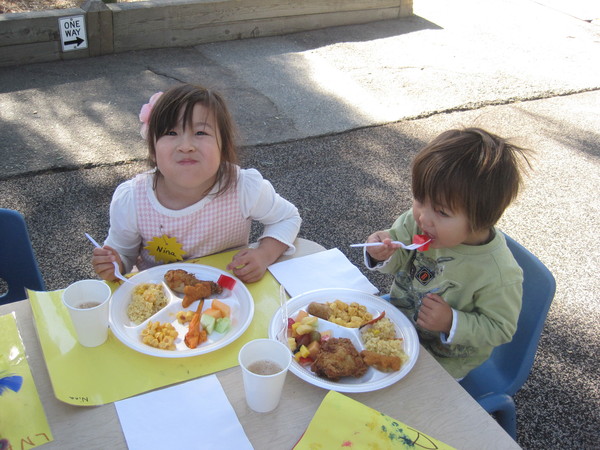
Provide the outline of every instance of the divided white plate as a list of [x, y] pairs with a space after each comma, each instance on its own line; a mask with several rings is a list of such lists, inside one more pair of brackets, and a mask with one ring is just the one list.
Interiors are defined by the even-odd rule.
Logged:
[[[130, 278], [136, 285], [125, 283], [118, 288], [113, 295], [110, 306], [110, 327], [114, 335], [127, 346], [139, 352], [149, 355], [167, 358], [175, 358], [195, 356], [208, 353], [224, 347], [233, 342], [243, 334], [252, 321], [254, 313], [254, 302], [250, 293], [244, 284], [231, 274], [215, 268], [199, 264], [183, 263], [174, 263], [154, 267], [135, 275]], [[236, 279], [235, 287], [228, 297], [215, 296], [231, 307], [231, 328], [224, 334], [213, 332], [208, 337], [208, 341], [200, 345], [195, 349], [189, 349], [183, 341], [189, 326], [179, 324], [176, 318], [176, 313], [184, 309], [181, 305], [184, 294], [173, 293], [164, 281], [164, 275], [168, 270], [182, 269], [195, 275], [197, 279], [216, 282], [221, 274]], [[162, 284], [166, 295], [169, 301], [167, 306], [139, 325], [132, 323], [127, 316], [127, 309], [130, 302], [133, 290], [141, 283], [153, 283]], [[170, 322], [176, 328], [179, 334], [175, 342], [177, 350], [164, 350], [152, 347], [142, 343], [140, 336], [148, 321]], [[203, 309], [209, 308], [212, 300], [206, 298]], [[196, 300], [187, 310], [195, 311], [198, 305]]]
[[[310, 370], [310, 366], [303, 366], [293, 360], [290, 369], [297, 376], [315, 386], [340, 392], [353, 393], [374, 391], [392, 385], [407, 375], [414, 365], [418, 357], [420, 345], [415, 328], [405, 315], [388, 302], [376, 296], [356, 290], [341, 289], [323, 289], [306, 292], [289, 300], [287, 306], [289, 317], [295, 317], [299, 310], [305, 310], [311, 302], [325, 303], [334, 301], [338, 299], [346, 303], [355, 302], [365, 306], [370, 313], [376, 318], [385, 309], [386, 315], [394, 324], [396, 328], [396, 336], [404, 338], [404, 350], [409, 359], [398, 372], [382, 372], [370, 367], [365, 375], [359, 378], [345, 377], [336, 382], [317, 376]], [[338, 338], [349, 338], [359, 352], [365, 348], [360, 336], [360, 331], [356, 328], [347, 328], [319, 318], [317, 329], [321, 332], [327, 330], [332, 330], [332, 336]], [[281, 308], [274, 315], [269, 326], [269, 337], [275, 340], [282, 326]]]

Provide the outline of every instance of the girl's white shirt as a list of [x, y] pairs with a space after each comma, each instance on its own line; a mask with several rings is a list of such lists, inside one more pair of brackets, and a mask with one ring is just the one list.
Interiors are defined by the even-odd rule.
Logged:
[[[264, 225], [264, 230], [259, 240], [269, 236], [289, 246], [284, 255], [291, 255], [296, 251], [293, 243], [300, 229], [301, 219], [297, 209], [294, 205], [277, 194], [270, 182], [262, 177], [256, 169], [238, 169], [238, 180], [237, 187], [241, 211], [244, 216], [252, 220], [256, 220]], [[134, 266], [139, 255], [142, 239], [138, 225], [137, 209], [135, 203], [134, 178], [120, 184], [114, 192], [110, 207], [110, 228], [105, 244], [115, 249], [121, 256], [126, 272], [130, 272]], [[158, 200], [152, 186], [153, 176], [148, 176], [146, 186], [147, 196], [152, 206], [158, 213], [174, 218], [187, 216], [203, 208], [206, 203], [216, 196], [219, 186], [215, 186], [208, 195], [198, 202], [181, 210], [174, 210], [164, 207]], [[192, 255], [197, 258], [204, 255]]]

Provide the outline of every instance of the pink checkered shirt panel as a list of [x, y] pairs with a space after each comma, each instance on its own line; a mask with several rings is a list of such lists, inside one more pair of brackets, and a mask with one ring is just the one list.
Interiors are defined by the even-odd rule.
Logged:
[[147, 188], [148, 175], [143, 174], [135, 178], [135, 200], [139, 231], [142, 237], [142, 246], [137, 264], [140, 271], [160, 264], [144, 247], [155, 237], [159, 237], [165, 234], [169, 237], [175, 237], [186, 253], [184, 259], [199, 257], [215, 253], [235, 247], [247, 245], [249, 241], [251, 219], [243, 217], [241, 210], [238, 189], [231, 189], [221, 195], [208, 200], [203, 206], [186, 215], [172, 215], [164, 214], [156, 210], [149, 200]]

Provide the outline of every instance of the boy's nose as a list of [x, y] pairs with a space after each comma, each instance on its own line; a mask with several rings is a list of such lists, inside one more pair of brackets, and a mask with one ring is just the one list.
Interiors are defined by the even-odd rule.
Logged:
[[431, 225], [431, 213], [430, 215], [426, 208], [421, 208], [418, 212], [418, 221], [422, 227], [424, 226], [426, 227]]

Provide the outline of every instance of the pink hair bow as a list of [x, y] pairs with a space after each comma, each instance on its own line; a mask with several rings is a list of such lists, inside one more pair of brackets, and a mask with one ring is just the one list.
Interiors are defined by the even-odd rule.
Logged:
[[148, 124], [153, 106], [158, 100], [163, 93], [164, 92], [157, 92], [151, 96], [149, 102], [143, 105], [140, 111], [139, 115], [139, 119], [142, 124], [140, 131], [141, 136], [145, 139], [147, 138], [148, 128]]

